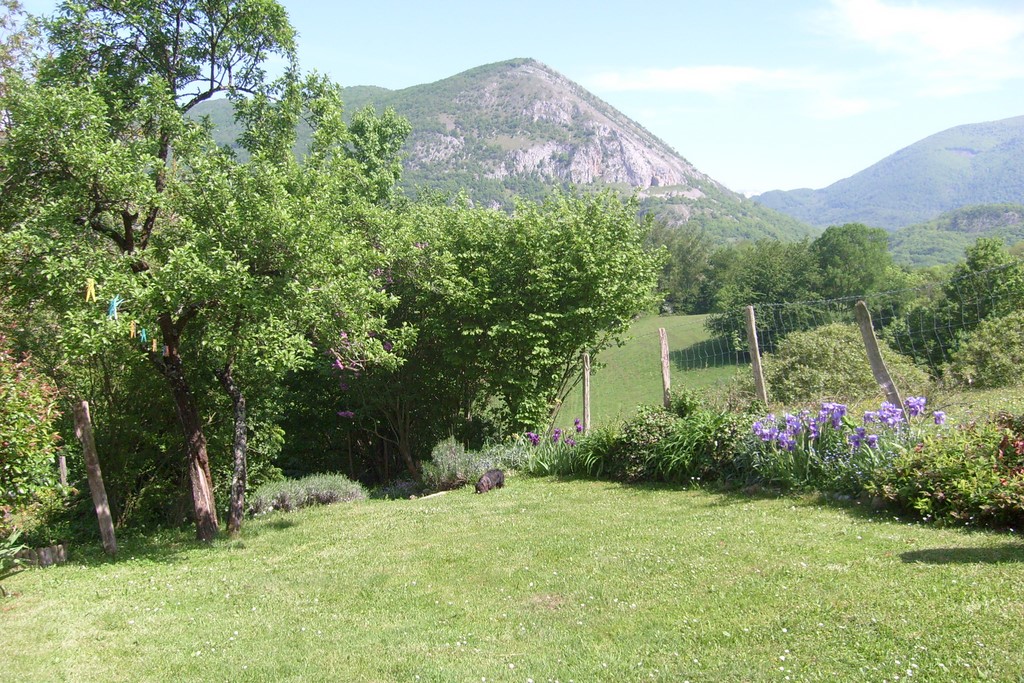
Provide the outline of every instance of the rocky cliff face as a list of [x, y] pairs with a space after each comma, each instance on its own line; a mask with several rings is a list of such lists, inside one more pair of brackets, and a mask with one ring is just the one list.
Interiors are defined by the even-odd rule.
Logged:
[[[433, 132], [415, 136], [411, 165], [449, 160], [472, 139], [491, 148], [481, 170], [486, 178], [500, 180], [518, 176], [532, 176], [551, 181], [581, 185], [600, 182], [642, 189], [672, 186], [693, 186], [711, 181], [657, 138], [565, 77], [534, 60], [518, 60], [466, 72], [446, 111], [437, 113], [435, 123], [445, 123], [445, 132]], [[484, 115], [487, 122], [484, 126], [475, 125]]]

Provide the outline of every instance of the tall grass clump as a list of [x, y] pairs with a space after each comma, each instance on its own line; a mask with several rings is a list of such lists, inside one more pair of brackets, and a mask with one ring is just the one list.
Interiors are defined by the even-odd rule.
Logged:
[[289, 511], [310, 506], [367, 499], [367, 493], [361, 484], [352, 481], [340, 474], [316, 474], [299, 479], [288, 479], [265, 484], [257, 489], [250, 497], [250, 512], [255, 515], [263, 514], [272, 510]]
[[572, 429], [555, 428], [549, 435], [542, 435], [536, 432], [528, 432], [525, 436], [524, 444], [528, 444], [527, 449], [527, 456], [523, 469], [526, 473], [534, 475], [576, 475], [589, 473], [580, 458], [583, 453], [579, 445], [583, 430], [582, 421], [576, 418]]

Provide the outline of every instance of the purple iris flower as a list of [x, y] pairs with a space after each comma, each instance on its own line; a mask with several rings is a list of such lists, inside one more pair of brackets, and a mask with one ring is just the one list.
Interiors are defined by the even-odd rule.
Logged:
[[908, 397], [905, 403], [909, 416], [915, 417], [923, 413], [926, 402], [926, 398], [922, 396], [923, 397]]

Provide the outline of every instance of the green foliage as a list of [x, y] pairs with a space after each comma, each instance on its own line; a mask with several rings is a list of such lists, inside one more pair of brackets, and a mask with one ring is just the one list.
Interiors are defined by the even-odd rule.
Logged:
[[[762, 240], [757, 242], [719, 250], [712, 257], [712, 266], [709, 277], [705, 283], [706, 301], [712, 313], [706, 321], [707, 328], [713, 335], [732, 340], [736, 347], [746, 347], [739, 341], [746, 338], [746, 326], [744, 308], [749, 305], [807, 301], [821, 297], [817, 295], [820, 280], [818, 262], [809, 242], [787, 243], [771, 240]], [[794, 329], [805, 329], [813, 324], [813, 318], [795, 307], [790, 317]]]
[[931, 520], [960, 525], [994, 524], [1019, 528], [1024, 524], [1024, 419], [1005, 416], [996, 421], [971, 424], [924, 438], [918, 446], [907, 451], [893, 463], [891, 468], [880, 473], [875, 490], [886, 498]]
[[[766, 384], [772, 400], [788, 403], [796, 403], [824, 399], [857, 400], [876, 396], [881, 392], [872, 374], [859, 328], [855, 325], [833, 323], [808, 331], [791, 333], [780, 342], [774, 352], [765, 354], [762, 361]], [[880, 341], [879, 345], [884, 361], [897, 386], [903, 393], [919, 393], [928, 385], [929, 379], [927, 372]]]
[[701, 283], [705, 277], [711, 252], [710, 240], [702, 230], [686, 226], [668, 227], [664, 223], [656, 222], [648, 239], [652, 245], [664, 246], [667, 255], [658, 284], [659, 291], [665, 294], [665, 303], [662, 307], [673, 313], [691, 313], [696, 312], [700, 296]]
[[[0, 540], [0, 581], [8, 577], [20, 566], [20, 562], [16, 557], [19, 552], [27, 547], [24, 544], [19, 542], [21, 531], [17, 529], [13, 529], [2, 542]], [[0, 583], [0, 595], [7, 597], [7, 591]]]
[[990, 317], [1004, 316], [1018, 309], [1020, 301], [1024, 300], [1024, 263], [1010, 254], [999, 239], [981, 238], [967, 251], [966, 258], [955, 266], [949, 279], [944, 282], [937, 292], [913, 302], [902, 316], [886, 327], [883, 334], [889, 342], [920, 362], [927, 363], [936, 373], [951, 357], [961, 340], [966, 339], [981, 322]]
[[38, 548], [74, 541], [93, 544], [100, 538], [94, 507], [88, 492], [84, 493], [73, 486], [65, 488], [53, 488], [40, 493], [32, 504], [22, 509], [12, 517], [15, 526], [22, 531], [21, 540], [30, 547]]
[[[349, 129], [343, 121], [339, 89], [320, 77], [303, 78], [292, 68], [279, 83], [264, 85], [261, 64], [271, 54], [292, 59], [294, 34], [279, 3], [260, 0], [184, 3], [173, 11], [162, 4], [139, 0], [127, 3], [69, 3], [46, 25], [54, 50], [34, 81], [14, 78], [0, 105], [9, 123], [0, 153], [5, 201], [0, 208], [0, 278], [22, 323], [18, 342], [44, 358], [71, 395], [103, 399], [97, 414], [97, 440], [118, 446], [104, 455], [114, 509], [121, 523], [146, 517], [140, 509], [180, 522], [187, 514], [178, 501], [185, 478], [191, 476], [200, 535], [209, 540], [216, 528], [209, 488], [231, 471], [232, 403], [213, 379], [216, 373], [230, 373], [248, 406], [246, 431], [253, 431], [249, 461], [256, 481], [273, 473], [270, 461], [280, 447], [281, 375], [311, 361], [311, 338], [331, 348], [342, 330], [360, 340], [360, 362], [394, 361], [380, 344], [366, 339], [383, 328], [380, 315], [392, 302], [379, 280], [387, 255], [379, 248], [383, 222], [375, 204], [390, 200], [398, 168], [397, 151], [409, 126], [392, 113], [360, 112]], [[218, 92], [252, 95], [237, 111], [248, 153], [244, 164], [213, 143], [206, 126], [184, 115]], [[311, 139], [301, 162], [291, 154], [300, 117]], [[135, 328], [148, 332], [145, 345], [129, 332]], [[177, 436], [167, 426], [177, 416], [180, 422]], [[93, 287], [96, 301], [83, 296]]]
[[[59, 438], [56, 432], [57, 422], [60, 416], [57, 406], [58, 397], [56, 389], [32, 367], [28, 358], [19, 360], [11, 350], [6, 336], [0, 331], [0, 513], [25, 506], [55, 483], [55, 459], [59, 452]], [[0, 533], [5, 527], [0, 520]]]
[[287, 512], [309, 506], [363, 500], [367, 498], [367, 492], [359, 483], [350, 481], [343, 474], [317, 474], [298, 479], [277, 481], [264, 484], [250, 495], [250, 510], [253, 515], [260, 515], [275, 510]]
[[840, 226], [832, 226], [813, 241], [810, 248], [817, 259], [821, 277], [818, 292], [819, 298], [831, 299], [849, 296], [861, 296], [878, 290], [895, 289], [886, 277], [892, 265], [892, 258], [888, 251], [888, 235], [883, 229], [871, 228], [859, 223], [851, 223]]
[[744, 414], [722, 412], [703, 408], [688, 412], [675, 423], [671, 432], [660, 440], [650, 457], [648, 467], [654, 479], [676, 483], [712, 482], [733, 483], [738, 473], [735, 464], [736, 455], [745, 439], [751, 419]]
[[953, 353], [951, 362], [945, 367], [944, 376], [954, 382], [980, 388], [995, 388], [1017, 385], [1021, 379], [1021, 369], [1024, 365], [1024, 311], [1016, 311], [1007, 315], [987, 318], [981, 322], [975, 330], [967, 335]]
[[680, 418], [660, 407], [650, 406], [641, 406], [634, 417], [624, 423], [615, 441], [613, 449], [603, 455], [601, 472], [604, 476], [627, 481], [638, 481], [650, 479], [654, 475], [653, 461], [660, 443], [677, 429]]
[[405, 361], [396, 368], [346, 368], [340, 373], [349, 390], [340, 409], [351, 414], [355, 427], [396, 443], [408, 467], [446, 434], [476, 445], [545, 422], [552, 407], [579, 374], [583, 350], [595, 357], [622, 336], [632, 318], [651, 304], [660, 257], [642, 246], [648, 228], [635, 220], [635, 204], [623, 203], [609, 193], [594, 196], [556, 195], [541, 205], [522, 203], [514, 214], [435, 203], [410, 204], [397, 217], [399, 222], [388, 241], [396, 256], [386, 276], [388, 291], [400, 301], [387, 319], [387, 327], [405, 335], [390, 334], [386, 340]]

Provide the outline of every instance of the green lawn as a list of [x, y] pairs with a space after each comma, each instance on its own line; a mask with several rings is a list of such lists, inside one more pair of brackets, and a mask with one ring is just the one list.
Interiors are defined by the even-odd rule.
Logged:
[[18, 573], [4, 584], [18, 596], [0, 601], [0, 660], [7, 680], [182, 681], [795, 681], [1018, 680], [1024, 665], [1020, 636], [1024, 610], [1024, 545], [1019, 535], [925, 527], [855, 508], [828, 507], [804, 498], [759, 499], [694, 491], [510, 476], [506, 488], [479, 497], [467, 489], [415, 501], [367, 501], [276, 515], [248, 523], [242, 541], [221, 540], [204, 549], [178, 535], [124, 542], [117, 562], [76, 548], [70, 565]]
[[[593, 424], [598, 426], [629, 418], [640, 404], [660, 404], [662, 400], [662, 383], [659, 328], [664, 327], [667, 333], [671, 360], [671, 381], [674, 388], [702, 388], [728, 379], [737, 367], [728, 363], [728, 356], [715, 346], [704, 327], [705, 315], [694, 316], [650, 316], [639, 319], [631, 327], [624, 345], [604, 351], [596, 361], [602, 365], [593, 373], [591, 391], [591, 411]], [[574, 418], [582, 416], [582, 389], [580, 385], [567, 397], [559, 413], [558, 423], [564, 426], [572, 424]], [[698, 369], [686, 369], [687, 361], [696, 354], [714, 355], [715, 360], [726, 363]]]

